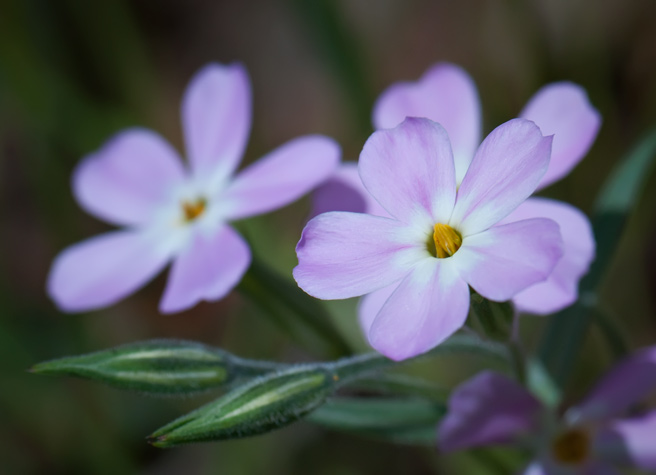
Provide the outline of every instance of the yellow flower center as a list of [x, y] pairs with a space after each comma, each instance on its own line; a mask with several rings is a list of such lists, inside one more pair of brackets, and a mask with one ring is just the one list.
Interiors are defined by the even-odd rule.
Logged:
[[450, 226], [442, 223], [437, 223], [434, 227], [433, 237], [428, 239], [427, 244], [427, 248], [431, 255], [438, 258], [445, 258], [450, 257], [456, 253], [462, 244], [462, 238], [459, 232]]
[[195, 201], [191, 202], [185, 201], [182, 202], [182, 206], [184, 221], [188, 223], [193, 221], [201, 215], [202, 215], [205, 210], [207, 202], [204, 198], [200, 198]]
[[563, 464], [578, 465], [585, 461], [588, 457], [590, 449], [590, 437], [586, 431], [578, 428], [572, 428], [558, 435], [552, 442], [552, 452], [554, 459]]

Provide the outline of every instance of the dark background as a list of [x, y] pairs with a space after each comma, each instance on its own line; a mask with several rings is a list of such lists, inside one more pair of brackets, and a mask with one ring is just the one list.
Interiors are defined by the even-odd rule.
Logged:
[[[288, 361], [322, 357], [299, 349], [244, 297], [235, 292], [219, 303], [202, 304], [183, 314], [164, 316], [156, 311], [165, 276], [111, 308], [82, 315], [60, 314], [45, 293], [44, 284], [52, 259], [64, 247], [110, 228], [79, 210], [70, 191], [70, 173], [77, 162], [115, 132], [132, 124], [154, 128], [181, 149], [180, 98], [188, 79], [207, 62], [243, 61], [251, 75], [254, 99], [253, 130], [244, 161], [252, 161], [283, 142], [305, 133], [323, 133], [342, 143], [345, 159], [356, 159], [371, 130], [370, 112], [376, 96], [396, 80], [415, 80], [434, 62], [450, 61], [465, 67], [479, 86], [486, 131], [515, 116], [538, 87], [555, 80], [571, 80], [584, 86], [604, 119], [600, 133], [586, 159], [565, 179], [542, 193], [572, 203], [590, 213], [597, 192], [613, 167], [656, 122], [656, 2], [650, 0], [429, 1], [421, 0], [212, 1], [208, 0], [0, 0], [0, 267], [0, 469], [1, 473], [96, 474], [262, 474], [501, 473], [524, 460], [515, 453], [500, 451], [438, 457], [435, 448], [400, 447], [319, 429], [304, 423], [259, 438], [165, 450], [150, 448], [144, 436], [211, 396], [184, 400], [144, 398], [89, 382], [33, 376], [25, 370], [38, 361], [155, 337], [189, 338], [217, 345], [244, 356]], [[603, 305], [626, 330], [633, 348], [656, 342], [655, 298], [656, 264], [656, 181], [653, 174], [630, 220], [602, 292]], [[307, 200], [242, 225], [254, 235], [254, 252], [288, 276], [295, 263], [294, 247], [309, 209]], [[591, 332], [567, 397], [575, 401], [611, 360], [596, 331]], [[366, 348], [355, 324], [354, 301], [329, 305], [356, 352]], [[425, 364], [416, 370], [448, 383], [460, 381], [472, 372], [469, 364], [456, 362]], [[534, 317], [523, 325], [527, 343], [532, 348], [545, 321]]]

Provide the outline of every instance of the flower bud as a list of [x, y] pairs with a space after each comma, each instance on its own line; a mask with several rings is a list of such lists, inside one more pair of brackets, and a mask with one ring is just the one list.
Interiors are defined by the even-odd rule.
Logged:
[[170, 447], [186, 443], [222, 440], [252, 436], [285, 426], [301, 418], [322, 404], [335, 389], [337, 378], [330, 370], [316, 366], [303, 366], [265, 375], [254, 379], [238, 387], [212, 402], [154, 432], [147, 440], [156, 447]]
[[199, 343], [176, 340], [153, 340], [145, 342], [134, 343], [84, 355], [61, 358], [37, 364], [30, 370], [36, 374], [68, 375], [96, 380], [118, 388], [135, 390], [146, 393], [163, 395], [188, 394], [224, 385], [235, 376], [230, 355], [222, 351]]

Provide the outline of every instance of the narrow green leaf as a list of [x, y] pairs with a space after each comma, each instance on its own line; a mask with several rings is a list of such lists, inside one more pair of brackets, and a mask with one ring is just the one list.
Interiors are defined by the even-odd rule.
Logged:
[[147, 440], [153, 445], [159, 447], [169, 447], [187, 443], [213, 441], [246, 437], [264, 433], [288, 425], [304, 416], [322, 404], [335, 388], [335, 381], [332, 373], [320, 367], [303, 367], [299, 366], [253, 379], [242, 386], [238, 387], [212, 402], [186, 415], [154, 432]]
[[347, 97], [345, 104], [351, 107], [350, 116], [357, 119], [356, 125], [361, 135], [365, 137], [371, 133], [371, 111], [375, 99], [368, 81], [368, 74], [369, 70], [366, 65], [367, 58], [360, 50], [358, 41], [349, 27], [349, 23], [341, 10], [339, 3], [329, 0], [294, 0], [293, 5], [298, 13], [302, 26], [307, 29], [307, 36], [323, 58], [328, 69], [341, 83], [342, 89]]
[[560, 401], [561, 396], [561, 392], [542, 364], [539, 359], [530, 359], [528, 363], [528, 373], [527, 384], [530, 391], [537, 396], [544, 405], [551, 408], [555, 408]]
[[514, 310], [511, 302], [494, 302], [484, 298], [476, 292], [471, 292], [470, 311], [485, 334], [489, 338], [500, 341], [507, 341], [511, 336]]
[[596, 210], [592, 220], [594, 234], [597, 245], [596, 257], [589, 272], [581, 282], [579, 288], [580, 299], [577, 303], [553, 316], [541, 342], [539, 354], [541, 360], [558, 385], [563, 386], [573, 370], [575, 361], [582, 346], [591, 319], [589, 301], [595, 301], [598, 288], [611, 262], [623, 232], [625, 223], [649, 175], [656, 156], [656, 130], [652, 130], [616, 169], [610, 176], [597, 199]]
[[409, 444], [434, 444], [437, 424], [446, 411], [446, 405], [412, 398], [404, 399], [387, 399], [369, 398], [365, 399], [347, 398], [337, 398], [328, 401], [322, 406], [307, 416], [306, 420], [332, 429], [352, 432], [370, 437]]
[[248, 297], [274, 320], [277, 325], [286, 332], [297, 342], [308, 348], [333, 357], [346, 355], [350, 353], [348, 344], [332, 324], [331, 317], [319, 301], [306, 294], [294, 283], [282, 277], [259, 261], [254, 261], [239, 285], [239, 290]]
[[414, 398], [398, 399], [372, 398], [336, 398], [327, 401], [323, 406], [307, 416], [306, 420], [328, 427], [345, 430], [371, 430], [418, 426], [429, 424], [435, 425], [439, 418], [445, 414], [446, 405]]
[[121, 346], [84, 355], [67, 357], [40, 363], [30, 369], [36, 374], [66, 375], [95, 380], [122, 389], [129, 389], [155, 395], [186, 395], [225, 385], [237, 377], [246, 377], [271, 371], [277, 367], [268, 363], [251, 361], [237, 358], [222, 350], [195, 342], [178, 340], [150, 340]]

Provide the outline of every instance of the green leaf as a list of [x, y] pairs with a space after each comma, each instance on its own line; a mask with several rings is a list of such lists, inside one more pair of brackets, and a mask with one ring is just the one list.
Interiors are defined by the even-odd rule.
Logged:
[[286, 426], [301, 418], [322, 404], [329, 395], [335, 390], [336, 384], [331, 372], [317, 366], [309, 367], [299, 366], [253, 379], [242, 386], [236, 388], [214, 401], [186, 415], [154, 432], [147, 440], [153, 445], [159, 447], [169, 447], [187, 443], [223, 440], [252, 436]]
[[319, 301], [311, 297], [304, 292], [294, 283], [284, 278], [260, 262], [254, 261], [239, 285], [238, 289], [247, 296], [269, 316], [273, 319], [275, 323], [295, 340], [307, 348], [333, 357], [346, 355], [350, 353], [348, 344], [332, 324], [331, 317]]
[[476, 292], [472, 292], [471, 297], [470, 312], [474, 319], [485, 335], [486, 337], [499, 341], [507, 341], [511, 338], [514, 313], [512, 302], [497, 302], [491, 301], [483, 297]]
[[125, 345], [110, 349], [79, 356], [67, 357], [40, 363], [31, 368], [32, 372], [40, 374], [76, 376], [82, 378], [96, 380], [117, 388], [133, 390], [154, 395], [187, 395], [210, 389], [224, 386], [237, 377], [246, 377], [269, 372], [276, 368], [269, 363], [252, 361], [237, 358], [222, 350], [194, 342], [178, 340], [152, 340]]
[[352, 432], [367, 436], [401, 443], [416, 444], [434, 444], [437, 424], [446, 411], [445, 404], [413, 398], [397, 399], [369, 398], [365, 399], [347, 398], [338, 398], [329, 400], [322, 406], [307, 416], [306, 420], [332, 429]]
[[[575, 361], [581, 348], [591, 320], [590, 302], [596, 302], [596, 293], [611, 262], [620, 239], [627, 219], [650, 173], [656, 154], [656, 130], [652, 130], [616, 169], [610, 176], [597, 199], [596, 210], [592, 220], [594, 234], [597, 245], [596, 257], [589, 272], [581, 282], [579, 288], [580, 299], [577, 303], [553, 316], [550, 321], [540, 346], [539, 355], [541, 360], [558, 385], [563, 386], [573, 370]], [[611, 342], [616, 348], [618, 342]]]
[[527, 385], [529, 389], [546, 407], [555, 408], [559, 404], [561, 396], [561, 392], [544, 367], [538, 359], [530, 359], [528, 363], [528, 372]]

